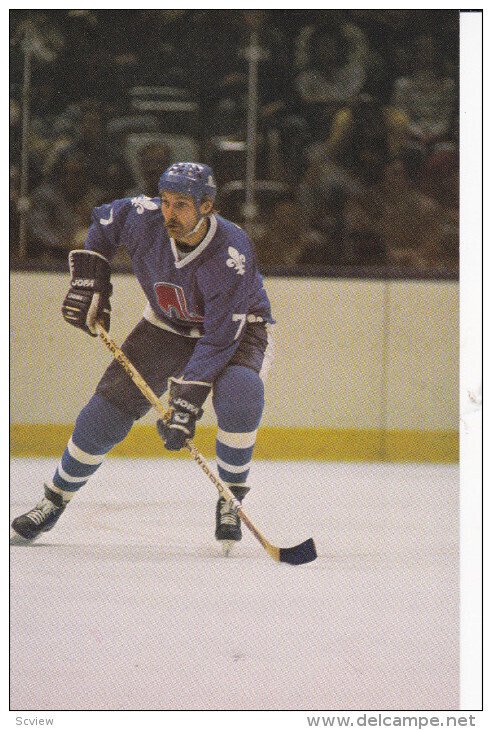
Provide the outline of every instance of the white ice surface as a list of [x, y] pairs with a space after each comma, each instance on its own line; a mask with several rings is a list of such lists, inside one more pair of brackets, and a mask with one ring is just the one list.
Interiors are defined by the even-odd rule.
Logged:
[[[269, 709], [286, 710], [457, 709], [459, 705], [459, 647], [458, 470], [456, 466], [255, 462], [245, 509], [271, 542], [286, 547], [313, 536], [320, 556], [313, 564], [296, 567], [275, 563], [247, 531], [234, 557], [222, 558], [213, 537], [216, 491], [192, 461], [109, 459], [66, 510], [56, 528], [30, 547], [11, 547], [11, 710], [56, 710]], [[12, 517], [34, 506], [41, 495], [42, 479], [52, 476], [55, 460], [13, 460], [11, 472]]]

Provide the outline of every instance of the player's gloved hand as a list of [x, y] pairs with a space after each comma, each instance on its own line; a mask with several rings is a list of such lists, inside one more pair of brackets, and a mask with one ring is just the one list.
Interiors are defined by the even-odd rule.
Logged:
[[109, 299], [112, 293], [112, 286], [110, 282], [111, 271], [109, 262], [105, 257], [96, 252], [88, 250], [72, 250], [69, 255], [69, 261], [71, 277], [70, 287], [62, 306], [62, 314], [65, 320], [76, 327], [80, 328], [92, 336], [97, 337], [96, 322], [99, 321], [108, 332], [110, 325], [110, 315], [111, 309]]
[[187, 439], [193, 438], [197, 421], [203, 414], [202, 406], [212, 386], [202, 382], [178, 380], [174, 378], [169, 378], [169, 403], [173, 410], [171, 418], [167, 422], [161, 419], [157, 421], [157, 428], [166, 449], [173, 451], [183, 448]]

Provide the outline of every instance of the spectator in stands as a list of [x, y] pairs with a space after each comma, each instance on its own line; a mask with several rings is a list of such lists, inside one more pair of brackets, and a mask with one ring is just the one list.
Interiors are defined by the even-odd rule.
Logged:
[[29, 233], [29, 255], [34, 256], [47, 255], [48, 257], [65, 259], [69, 250], [82, 246], [87, 234], [92, 208], [104, 201], [104, 194], [91, 183], [85, 157], [76, 148], [68, 148], [55, 162], [45, 181], [34, 190], [31, 197], [31, 206], [28, 217]]
[[430, 197], [437, 202], [442, 211], [442, 220], [441, 234], [436, 241], [430, 242], [421, 252], [422, 261], [428, 266], [442, 269], [450, 273], [458, 274], [459, 262], [459, 154], [458, 118], [453, 124], [452, 137], [449, 141], [436, 144], [432, 153], [426, 161], [421, 175], [420, 188], [422, 193]]
[[222, 79], [231, 73], [235, 60], [233, 56], [232, 49], [235, 39], [236, 17], [237, 11], [229, 10], [204, 10], [193, 13], [181, 37], [181, 45], [189, 51], [183, 54], [183, 61], [190, 88], [193, 93], [200, 101], [203, 109], [208, 111], [211, 103], [221, 96]]
[[[43, 135], [42, 125], [38, 124], [39, 118], [33, 118], [31, 121], [28, 140], [29, 150], [29, 163], [28, 178], [30, 186], [35, 186], [40, 182], [46, 154], [49, 146], [49, 142]], [[19, 102], [14, 98], [10, 98], [9, 130], [10, 142], [10, 162], [16, 166], [20, 173], [22, 140], [22, 127], [21, 108]]]
[[255, 228], [252, 232], [259, 264], [262, 269], [270, 269], [292, 267], [304, 261], [309, 264], [325, 263], [322, 252], [324, 242], [316, 232], [305, 225], [299, 203], [292, 197], [287, 197], [273, 203], [269, 209], [264, 209], [261, 218], [256, 224]]
[[248, 75], [248, 67], [247, 50], [250, 45], [252, 32], [256, 33], [261, 52], [258, 61], [259, 96], [261, 106], [282, 100], [290, 60], [288, 44], [283, 34], [272, 25], [269, 11], [262, 10], [226, 11], [208, 10], [196, 14], [190, 20], [186, 35], [185, 47], [193, 49], [193, 53], [187, 55], [188, 75], [191, 87], [208, 113], [211, 102], [225, 98], [235, 97], [239, 90], [243, 94], [247, 91]]
[[246, 83], [241, 77], [231, 75], [222, 83], [218, 85], [216, 97], [210, 105], [210, 113], [208, 130], [210, 137], [226, 137], [231, 140], [245, 140], [246, 136], [248, 103]]
[[89, 172], [91, 184], [103, 191], [105, 199], [114, 199], [122, 196], [132, 177], [121, 151], [114, 146], [107, 135], [107, 123], [102, 105], [97, 102], [85, 101], [79, 107], [79, 116], [77, 133], [72, 148], [77, 151], [84, 160], [86, 168]]
[[436, 272], [458, 277], [459, 273], [459, 223], [457, 210], [448, 209], [443, 211], [440, 219], [439, 234], [436, 238], [427, 237], [423, 240], [411, 264], [425, 272]]
[[414, 36], [423, 11], [416, 12], [408, 9], [385, 9], [381, 10], [367, 9], [352, 9], [348, 11], [350, 20], [363, 33], [371, 53], [377, 57], [379, 74], [370, 74], [365, 90], [375, 96], [384, 104], [389, 104], [395, 77], [406, 75], [408, 68], [408, 59], [406, 50], [409, 44], [409, 39]]
[[[122, 81], [129, 88], [135, 85], [164, 86], [189, 90], [186, 69], [194, 55], [194, 50], [190, 54], [190, 48], [184, 40], [191, 20], [192, 11], [181, 9], [161, 9], [134, 10], [123, 32], [122, 42], [125, 35], [130, 39], [131, 46], [127, 40], [120, 45], [123, 51], [127, 45], [125, 52], [115, 59], [121, 69]], [[134, 31], [135, 26], [144, 29], [145, 43]], [[126, 15], [120, 11], [118, 15]]]
[[135, 187], [127, 191], [126, 196], [130, 197], [142, 195], [153, 197], [157, 194], [157, 182], [163, 170], [167, 169], [171, 163], [171, 152], [168, 144], [157, 142], [151, 142], [142, 146], [137, 153], [137, 159], [135, 173], [136, 183]]
[[[365, 78], [364, 90], [374, 95], [379, 99], [385, 101], [386, 97], [384, 93], [388, 71], [384, 58], [381, 54], [380, 44], [371, 42], [365, 28], [358, 23], [357, 15], [345, 10], [331, 10], [324, 12], [324, 17], [329, 18], [331, 23], [340, 29], [349, 48], [349, 57], [352, 64], [357, 64], [363, 67], [365, 72]], [[300, 70], [307, 66], [308, 51], [310, 37], [320, 25], [319, 21], [303, 27], [299, 33], [296, 43], [296, 65]]]
[[341, 159], [357, 147], [370, 145], [385, 149], [387, 156], [398, 156], [408, 141], [409, 125], [409, 120], [405, 113], [391, 107], [381, 105], [375, 98], [365, 94], [361, 94], [352, 106], [340, 109], [335, 115], [327, 137], [324, 141], [310, 150], [311, 159], [322, 160], [323, 157], [333, 159]]
[[271, 10], [242, 10], [238, 17], [238, 35], [237, 44], [234, 50], [235, 64], [235, 73], [241, 75], [246, 87], [248, 72], [248, 50], [251, 44], [252, 34], [256, 33], [260, 54], [258, 68], [260, 107], [263, 115], [268, 113], [267, 107], [273, 107], [283, 103], [290, 76], [291, 62], [291, 56], [287, 40], [283, 33], [271, 23]]
[[408, 267], [422, 271], [438, 270], [457, 273], [458, 259], [458, 224], [457, 211], [446, 209], [435, 200], [422, 193], [412, 177], [411, 158], [407, 161], [399, 158], [388, 163], [384, 168], [381, 180], [348, 197], [344, 207], [344, 248], [349, 262], [356, 264], [378, 264], [385, 263]]
[[296, 85], [302, 112], [308, 120], [315, 141], [325, 138], [333, 117], [338, 109], [352, 103], [363, 89], [366, 79], [366, 74], [363, 63], [356, 57], [351, 57], [349, 42], [341, 29], [319, 28], [310, 37], [310, 65], [296, 77]]
[[406, 113], [410, 120], [412, 133], [416, 139], [427, 145], [445, 137], [449, 132], [457, 100], [456, 82], [451, 78], [444, 75], [442, 71], [442, 58], [437, 51], [435, 38], [431, 34], [421, 35], [415, 40], [411, 75], [398, 78], [394, 85], [392, 101], [392, 106]]
[[[125, 86], [131, 82], [132, 65], [137, 66], [137, 60], [132, 54], [133, 47], [141, 41], [131, 25], [138, 20], [133, 11], [85, 10], [66, 10], [62, 25], [65, 38], [64, 47], [57, 65], [55, 77], [59, 95], [65, 100], [65, 104], [76, 103], [88, 98], [117, 105], [125, 98]], [[122, 81], [126, 74], [126, 84]]]
[[439, 143], [435, 145], [431, 154], [426, 160], [422, 170], [421, 181], [421, 191], [435, 199], [441, 206], [458, 211], [459, 205], [459, 146], [458, 117], [455, 117], [452, 127], [450, 138], [444, 142]]
[[456, 272], [458, 264], [458, 222], [456, 217], [433, 199], [425, 195], [413, 184], [407, 168], [402, 160], [397, 160], [386, 166], [379, 192], [381, 215], [378, 225], [381, 238], [384, 242], [390, 263], [408, 266], [422, 270], [439, 267]]
[[383, 203], [377, 181], [373, 184], [362, 187], [352, 195], [346, 198], [343, 209], [344, 223], [341, 237], [344, 260], [341, 262], [352, 266], [385, 264], [387, 260], [387, 251], [386, 242], [380, 232], [380, 225]]
[[385, 257], [379, 238], [368, 231], [374, 231], [375, 221], [379, 214], [379, 207], [374, 198], [385, 165], [404, 145], [407, 121], [404, 116], [383, 107], [372, 98], [362, 94], [353, 107], [341, 110], [334, 120], [328, 139], [310, 149], [311, 160], [301, 188], [301, 198], [305, 217], [318, 232], [329, 241], [338, 241], [338, 245], [330, 249], [332, 256], [330, 263], [343, 264], [361, 262], [378, 263]]
[[[218, 77], [215, 93], [216, 100], [212, 107], [211, 118], [211, 131], [213, 136], [225, 136], [237, 140], [245, 140], [249, 100], [248, 95], [249, 57], [253, 34], [256, 34], [258, 61], [258, 138], [261, 144], [263, 134], [278, 126], [278, 117], [284, 114], [288, 106], [287, 100], [291, 94], [291, 55], [289, 45], [284, 34], [272, 24], [272, 12], [263, 10], [245, 10], [235, 14], [229, 36], [229, 46], [227, 63], [221, 66], [222, 72]], [[262, 150], [259, 156], [259, 165], [266, 158]]]
[[421, 188], [423, 192], [433, 198], [442, 206], [448, 208], [458, 210], [459, 206], [459, 155], [458, 150], [440, 144], [438, 147], [426, 161], [422, 174], [422, 179]]

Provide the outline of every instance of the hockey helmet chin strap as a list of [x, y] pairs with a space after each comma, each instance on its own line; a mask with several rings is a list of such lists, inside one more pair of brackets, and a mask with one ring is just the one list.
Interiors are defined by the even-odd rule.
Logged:
[[203, 216], [201, 217], [200, 217], [196, 225], [191, 232], [186, 235], [189, 236], [190, 236], [195, 234], [199, 229], [202, 223], [205, 219], [205, 217]]
[[201, 199], [195, 198], [195, 208], [199, 217], [199, 219], [196, 225], [193, 229], [187, 236], [194, 235], [198, 231], [201, 225], [205, 219], [209, 217], [209, 214], [205, 215], [206, 216], [201, 215], [200, 211], [200, 207], [202, 203], [203, 203], [205, 199]]

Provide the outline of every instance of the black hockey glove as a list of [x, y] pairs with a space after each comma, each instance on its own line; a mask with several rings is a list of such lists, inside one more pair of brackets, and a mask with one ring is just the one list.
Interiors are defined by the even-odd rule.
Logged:
[[202, 382], [178, 380], [174, 378], [169, 378], [169, 403], [173, 410], [170, 420], [166, 422], [160, 418], [157, 422], [157, 428], [166, 449], [173, 451], [179, 450], [184, 447], [186, 440], [193, 438], [197, 421], [203, 414], [202, 406], [211, 390], [211, 385]]
[[69, 259], [71, 278], [70, 287], [62, 306], [62, 314], [65, 320], [74, 326], [80, 328], [92, 336], [97, 336], [95, 325], [99, 320], [105, 329], [109, 330], [111, 309], [109, 299], [112, 293], [112, 286], [110, 282], [110, 265], [107, 259], [97, 252], [86, 250], [75, 250], [70, 252]]

